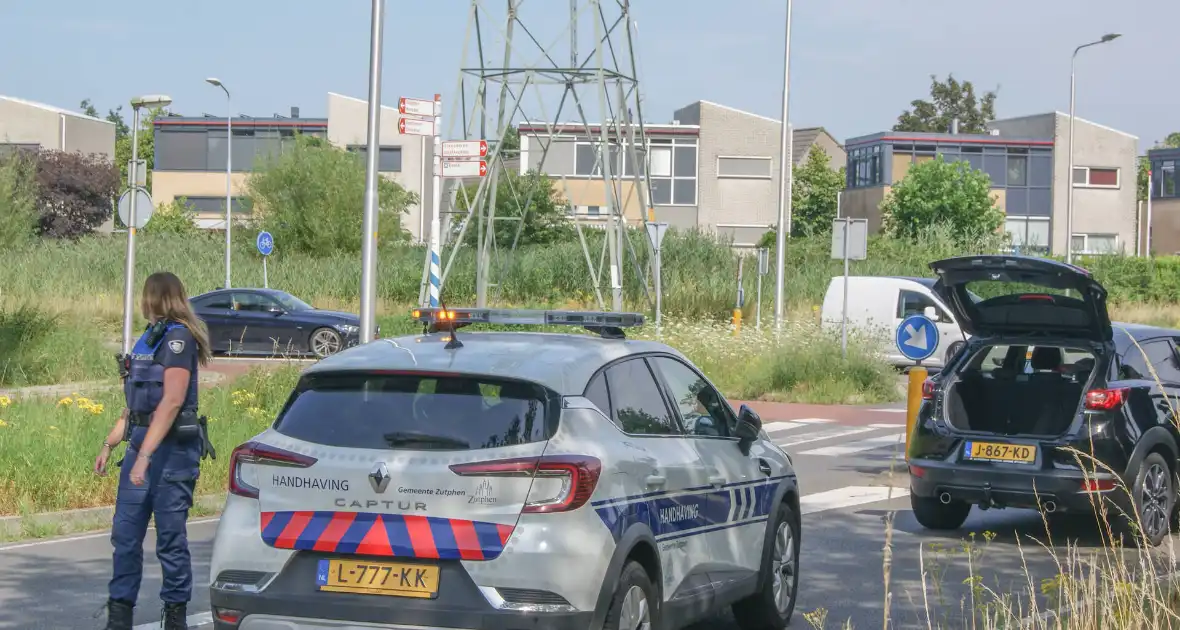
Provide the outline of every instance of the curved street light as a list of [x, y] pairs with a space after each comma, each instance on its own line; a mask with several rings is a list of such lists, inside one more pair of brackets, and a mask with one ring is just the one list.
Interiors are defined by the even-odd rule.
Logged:
[[206, 82], [223, 90], [227, 99], [227, 139], [226, 194], [225, 237], [225, 289], [231, 288], [231, 246], [232, 206], [232, 109], [230, 92], [223, 82], [215, 77], [206, 78]]

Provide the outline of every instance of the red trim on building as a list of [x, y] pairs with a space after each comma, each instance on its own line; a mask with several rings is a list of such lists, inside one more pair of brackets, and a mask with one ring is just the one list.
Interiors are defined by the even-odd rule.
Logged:
[[849, 147], [882, 143], [896, 143], [933, 144], [976, 144], [1022, 146], [1054, 146], [1054, 141], [993, 138], [949, 137], [929, 138], [921, 138], [896, 136], [887, 136], [882, 138], [864, 141], [853, 144], [848, 144]]
[[[644, 130], [648, 135], [676, 135], [699, 136], [699, 129], [670, 129], [666, 127], [658, 126], [654, 127], [645, 125]], [[563, 134], [586, 134], [586, 126], [554, 126], [554, 133]], [[520, 133], [549, 133], [548, 127], [543, 126], [524, 126], [517, 128]], [[589, 133], [601, 134], [601, 127], [591, 125]], [[616, 135], [616, 130], [608, 128], [608, 135]], [[625, 130], [622, 135], [630, 135]], [[635, 125], [636, 133], [639, 125]]]
[[[318, 121], [303, 121], [260, 119], [236, 119], [232, 123], [233, 127], [285, 127], [308, 128], [327, 128], [329, 123]], [[211, 118], [207, 120], [170, 120], [166, 118], [155, 119], [153, 124], [160, 126], [183, 126], [206, 127], [218, 127], [226, 125], [226, 118]]]

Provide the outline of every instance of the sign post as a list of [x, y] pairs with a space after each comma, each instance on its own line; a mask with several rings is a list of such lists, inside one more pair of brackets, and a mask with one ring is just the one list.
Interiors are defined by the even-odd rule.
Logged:
[[915, 366], [910, 369], [908, 373], [905, 455], [908, 462], [910, 440], [915, 427], [922, 400], [922, 388], [928, 374], [927, 370], [921, 363], [936, 351], [939, 343], [939, 334], [936, 323], [924, 314], [914, 314], [905, 318], [898, 327], [895, 334], [895, 343], [900, 353], [909, 360], [915, 361]]
[[742, 308], [744, 305], [744, 290], [743, 283], [744, 257], [739, 257], [739, 265], [737, 281], [737, 296], [735, 306], [733, 313], [732, 321], [734, 328], [734, 335], [740, 334], [742, 315]]
[[662, 294], [661, 244], [669, 224], [661, 222], [648, 222], [645, 227], [652, 243], [654, 252], [654, 278], [656, 298], [655, 307], [655, 318], [658, 336], [661, 330]]
[[[831, 258], [843, 260], [843, 300], [841, 320], [841, 341], [843, 358], [847, 359], [847, 324], [848, 292], [850, 260], [864, 260], [867, 256], [867, 219], [838, 218], [833, 220]], [[838, 192], [838, 208], [840, 202]]]
[[756, 296], [757, 294], [756, 313], [756, 328], [760, 330], [761, 325], [762, 279], [769, 271], [769, 250], [766, 248], [757, 248], [758, 273]]
[[440, 94], [435, 94], [431, 109], [433, 117], [432, 130], [433, 153], [432, 166], [432, 195], [429, 246], [430, 271], [429, 306], [438, 307], [440, 303], [441, 287], [441, 241], [440, 236], [441, 224], [440, 213], [442, 166], [442, 143], [441, 139], [442, 119], [442, 106]]
[[269, 288], [268, 282], [267, 261], [268, 257], [273, 253], [274, 247], [274, 240], [272, 236], [269, 232], [263, 231], [258, 234], [256, 241], [256, 247], [263, 258], [263, 268], [264, 288]]

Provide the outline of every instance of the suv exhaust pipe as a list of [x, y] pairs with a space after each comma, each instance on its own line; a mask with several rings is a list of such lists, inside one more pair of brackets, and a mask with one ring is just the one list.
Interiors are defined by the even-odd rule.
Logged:
[[952, 499], [951, 495], [947, 492], [944, 492], [939, 495], [939, 500], [943, 505], [947, 505], [951, 503]]
[[1046, 501], [1043, 505], [1044, 511], [1047, 513], [1052, 513], [1056, 511], [1057, 507], [1056, 502], [1049, 500], [1051, 501]]

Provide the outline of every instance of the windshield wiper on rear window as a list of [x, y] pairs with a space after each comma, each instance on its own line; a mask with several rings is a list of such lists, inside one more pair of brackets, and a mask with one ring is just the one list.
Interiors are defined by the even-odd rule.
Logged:
[[382, 435], [389, 446], [396, 447], [410, 445], [419, 445], [427, 448], [432, 447], [442, 449], [470, 449], [470, 444], [466, 441], [445, 436], [416, 432], [393, 432]]

